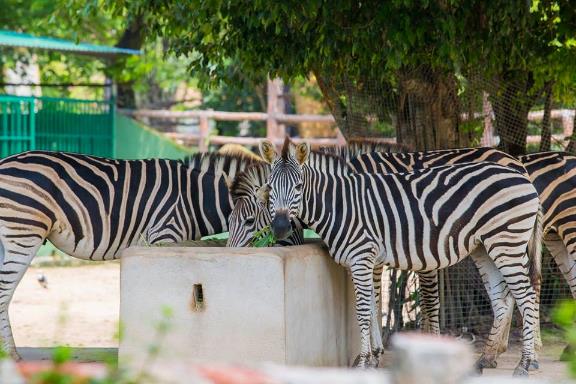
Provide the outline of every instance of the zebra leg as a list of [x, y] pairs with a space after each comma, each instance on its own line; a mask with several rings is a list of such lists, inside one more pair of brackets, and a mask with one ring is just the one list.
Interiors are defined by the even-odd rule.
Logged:
[[[576, 299], [576, 250], [574, 249], [568, 250], [563, 241], [561, 241], [559, 237], [555, 236], [552, 239], [552, 234], [550, 234], [545, 238], [544, 242], [546, 246], [550, 251], [554, 259], [570, 288], [573, 298]], [[568, 345], [561, 354], [560, 360], [564, 361], [568, 360], [568, 356], [571, 356], [570, 349]]]
[[353, 265], [350, 269], [355, 291], [356, 305], [356, 315], [358, 324], [360, 328], [360, 338], [361, 346], [358, 360], [354, 365], [360, 368], [364, 368], [375, 367], [374, 363], [378, 363], [378, 356], [373, 356], [371, 345], [371, 337], [376, 335], [371, 330], [374, 309], [374, 301], [373, 278], [374, 263], [372, 259], [363, 259]]
[[17, 360], [21, 359], [16, 349], [11, 328], [8, 309], [15, 290], [22, 278], [32, 259], [36, 254], [44, 239], [37, 235], [32, 235], [28, 234], [19, 238], [11, 237], [17, 235], [7, 235], [3, 234], [0, 240], [0, 346], [3, 350]]
[[[517, 255], [518, 247], [506, 249], [506, 252], [496, 251], [502, 247], [495, 246], [490, 252], [490, 256], [494, 261], [497, 267], [501, 273], [518, 306], [523, 322], [523, 343], [521, 359], [514, 371], [514, 376], [527, 376], [530, 364], [535, 358], [535, 339], [537, 335], [536, 321], [538, 320], [538, 309], [536, 306], [536, 294], [531, 282], [530, 273], [527, 266], [530, 264], [527, 254]], [[511, 241], [507, 239], [504, 241]]]
[[572, 249], [569, 251], [562, 240], [557, 236], [553, 241], [551, 236], [547, 236], [544, 242], [546, 246], [550, 251], [555, 261], [566, 280], [570, 288], [571, 293], [574, 299], [576, 299], [576, 249]]
[[439, 316], [440, 303], [439, 298], [438, 271], [434, 270], [435, 271], [417, 272], [420, 285], [420, 298], [422, 317], [422, 328], [424, 332], [440, 335]]
[[[375, 359], [378, 360], [380, 355], [384, 353], [384, 348], [382, 338], [382, 307], [381, 286], [382, 276], [384, 265], [383, 263], [377, 263], [374, 268], [373, 275], [374, 299], [372, 316], [371, 327], [371, 334], [372, 354]], [[376, 366], [379, 364], [376, 361]]]
[[510, 291], [502, 274], [495, 264], [488, 256], [482, 247], [473, 252], [471, 256], [479, 272], [486, 290], [490, 299], [490, 303], [492, 307], [494, 318], [491, 330], [481, 356], [476, 363], [477, 370], [481, 372], [483, 368], [497, 368], [497, 356], [507, 349], [510, 326], [512, 321], [514, 306], [514, 299]]

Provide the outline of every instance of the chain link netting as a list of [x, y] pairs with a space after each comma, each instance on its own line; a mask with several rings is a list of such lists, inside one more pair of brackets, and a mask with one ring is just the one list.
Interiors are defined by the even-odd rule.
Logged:
[[[347, 139], [368, 137], [391, 138], [419, 150], [482, 146], [495, 146], [514, 155], [545, 150], [576, 150], [573, 133], [576, 117], [573, 110], [555, 100], [553, 82], [537, 84], [529, 74], [520, 72], [487, 78], [478, 74], [458, 75], [441, 73], [428, 68], [418, 68], [397, 73], [393, 81], [378, 81], [367, 79], [352, 81], [344, 77], [317, 76], [316, 80], [335, 119], [338, 127]], [[493, 318], [491, 305], [478, 271], [470, 258], [442, 271], [440, 276], [441, 300], [440, 320], [442, 332], [481, 341], [488, 335]], [[384, 329], [386, 335], [401, 329], [418, 328], [422, 322], [418, 281], [413, 272], [385, 271], [383, 290]], [[544, 257], [541, 303], [542, 323], [550, 323], [551, 310], [559, 300], [571, 297], [569, 287], [547, 250]], [[519, 315], [516, 310], [514, 322], [519, 322]]]

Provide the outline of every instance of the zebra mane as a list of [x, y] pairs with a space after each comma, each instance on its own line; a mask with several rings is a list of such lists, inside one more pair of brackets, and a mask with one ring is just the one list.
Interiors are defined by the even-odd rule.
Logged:
[[407, 145], [396, 143], [383, 142], [372, 139], [350, 139], [346, 146], [324, 147], [320, 149], [321, 152], [335, 155], [342, 158], [347, 161], [349, 161], [354, 158], [365, 153], [378, 152], [408, 152], [411, 150]]
[[347, 160], [344, 158], [335, 154], [322, 152], [323, 151], [311, 150], [306, 165], [310, 168], [321, 171], [326, 172], [337, 174], [349, 173], [350, 171], [347, 164]]
[[251, 165], [236, 175], [233, 180], [229, 188], [233, 201], [243, 197], [253, 198], [255, 195], [257, 187], [258, 188], [265, 184], [270, 172], [270, 165], [264, 162]]
[[266, 164], [266, 163], [253, 157], [243, 154], [238, 153], [232, 154], [206, 153], [199, 153], [187, 157], [182, 161], [191, 169], [201, 171], [205, 173], [218, 174], [224, 173], [231, 177], [233, 177], [239, 172], [251, 165], [260, 164]]

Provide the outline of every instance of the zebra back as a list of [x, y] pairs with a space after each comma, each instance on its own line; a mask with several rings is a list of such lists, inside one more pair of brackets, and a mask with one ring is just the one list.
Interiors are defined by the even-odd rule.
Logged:
[[495, 163], [506, 166], [519, 172], [528, 177], [528, 173], [521, 162], [517, 159], [503, 152], [493, 148], [485, 147], [479, 148], [468, 148], [431, 151], [396, 153], [378, 152], [364, 153], [349, 161], [349, 166], [356, 172], [379, 173], [392, 173], [411, 172], [418, 169], [425, 169], [439, 166], [460, 164], [484, 161]]

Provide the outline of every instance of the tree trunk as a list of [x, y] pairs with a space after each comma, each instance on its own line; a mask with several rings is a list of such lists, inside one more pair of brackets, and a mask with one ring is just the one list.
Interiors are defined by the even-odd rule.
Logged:
[[398, 103], [397, 122], [397, 141], [408, 145], [417, 150], [427, 150], [465, 147], [470, 145], [471, 137], [469, 133], [462, 130], [460, 124], [460, 109], [455, 78], [451, 75], [438, 72], [431, 69], [421, 69], [400, 75], [400, 94]]
[[[133, 17], [116, 45], [119, 48], [125, 48], [137, 50], [141, 49], [144, 41], [144, 24], [142, 15], [138, 15]], [[123, 108], [134, 109], [136, 106], [136, 100], [134, 88], [134, 81], [127, 81], [117, 83], [117, 103], [118, 107]], [[125, 66], [126, 61], [126, 57], [117, 56], [113, 61], [112, 66], [117, 70]]]
[[572, 127], [572, 133], [568, 144], [565, 150], [567, 152], [571, 154], [576, 154], [576, 107], [575, 110]]
[[342, 102], [340, 97], [341, 93], [337, 88], [336, 81], [320, 71], [313, 71], [314, 75], [316, 78], [317, 83], [321, 91], [325, 101], [342, 133], [348, 138], [347, 133], [348, 131], [346, 115], [346, 106]]
[[547, 82], [545, 86], [545, 96], [543, 116], [542, 123], [541, 134], [541, 138], [539, 151], [543, 152], [551, 150], [551, 116], [552, 100], [553, 82]]
[[535, 102], [544, 90], [544, 86], [538, 90], [533, 89], [534, 83], [532, 73], [523, 71], [515, 71], [504, 74], [496, 92], [490, 92], [491, 100], [495, 116], [495, 126], [500, 138], [499, 148], [504, 151], [514, 156], [522, 155], [526, 153], [528, 114]]

